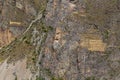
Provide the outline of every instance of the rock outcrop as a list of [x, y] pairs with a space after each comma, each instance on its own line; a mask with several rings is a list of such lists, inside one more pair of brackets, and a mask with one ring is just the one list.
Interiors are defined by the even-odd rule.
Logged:
[[[27, 69], [27, 66], [26, 61], [28, 60], [25, 59], [21, 59], [23, 60], [20, 60], [12, 64], [8, 64], [6, 59], [3, 64], [2, 62], [0, 65], [0, 79], [3, 80], [32, 80], [30, 79], [35, 80], [36, 76], [35, 78], [29, 69]], [[7, 74], [7, 78], [6, 76]]]

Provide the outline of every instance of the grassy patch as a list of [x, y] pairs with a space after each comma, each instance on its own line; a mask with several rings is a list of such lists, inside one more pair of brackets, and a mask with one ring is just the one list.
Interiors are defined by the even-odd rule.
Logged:
[[89, 76], [91, 77], [88, 77], [84, 80], [96, 80], [94, 76]]
[[40, 76], [41, 77], [36, 77], [36, 80], [46, 80], [44, 78]]

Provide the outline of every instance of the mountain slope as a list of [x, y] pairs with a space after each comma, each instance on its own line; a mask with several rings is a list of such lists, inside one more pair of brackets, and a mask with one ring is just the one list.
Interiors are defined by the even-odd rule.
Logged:
[[[120, 78], [120, 35], [119, 37], [120, 29], [120, 5], [119, 7], [120, 1], [118, 0], [90, 0], [92, 1], [86, 0], [43, 0], [30, 0], [23, 2], [26, 3], [28, 7], [22, 8], [22, 0], [20, 2], [16, 0], [17, 2], [17, 7], [24, 10], [29, 16], [34, 15], [27, 19], [30, 19], [26, 25], [26, 28], [23, 33], [19, 36], [12, 42], [8, 45], [2, 48], [0, 52], [0, 62], [1, 60], [0, 70], [2, 71], [0, 74], [0, 79], [7, 80], [8, 78], [11, 80], [15, 79], [20, 80], [24, 79], [33, 80], [119, 80]], [[6, 72], [10, 70], [10, 76], [8, 76]], [[21, 16], [17, 19], [22, 19], [27, 18]], [[7, 66], [9, 67], [6, 70], [5, 67]], [[28, 71], [26, 73], [23, 71]]]

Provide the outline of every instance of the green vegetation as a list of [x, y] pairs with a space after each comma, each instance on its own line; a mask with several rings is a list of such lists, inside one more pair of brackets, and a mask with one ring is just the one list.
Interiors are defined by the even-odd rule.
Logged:
[[[96, 80], [94, 76], [90, 76], [92, 77], [88, 77], [84, 80]], [[97, 80], [98, 80], [98, 79], [97, 78]]]
[[107, 30], [105, 31], [104, 31], [103, 35], [105, 39], [108, 39], [109, 38], [109, 34], [110, 34], [108, 30]]
[[15, 80], [18, 80], [17, 77], [18, 76], [15, 76]]
[[32, 1], [34, 4], [38, 12], [39, 11], [44, 11], [46, 7], [47, 3], [46, 5], [47, 1], [48, 0], [32, 0]]
[[65, 80], [62, 78], [58, 78], [54, 77], [50, 80]]
[[46, 80], [42, 77], [36, 77], [36, 80]]

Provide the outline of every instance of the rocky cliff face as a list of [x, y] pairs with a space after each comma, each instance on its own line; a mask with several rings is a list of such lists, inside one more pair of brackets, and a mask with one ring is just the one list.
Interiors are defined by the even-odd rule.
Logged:
[[[26, 15], [22, 18], [21, 16], [17, 18], [8, 16], [8, 22], [11, 21], [11, 25], [10, 26], [14, 27], [13, 24], [18, 25], [22, 24], [22, 25], [27, 27], [23, 34], [6, 47], [2, 48], [0, 52], [0, 58], [5, 64], [4, 60], [8, 59], [8, 64], [14, 63], [16, 64], [14, 70], [15, 68], [16, 75], [10, 78], [11, 80], [16, 78], [19, 80], [25, 79], [29, 79], [35, 80], [29, 76], [25, 77], [22, 71], [18, 72], [18, 66], [19, 60], [23, 59], [23, 63], [19, 64], [19, 66], [27, 65], [28, 69], [22, 69], [26, 71], [29, 70], [25, 75], [30, 75], [35, 76], [36, 80], [119, 80], [120, 78], [120, 40], [120, 26], [119, 28], [120, 22], [120, 1], [118, 0], [81, 0], [48, 0], [41, 1], [43, 0], [23, 1], [8, 1], [10, 4], [14, 3], [15, 11], [19, 11]], [[26, 64], [24, 64], [24, 60], [26, 60]], [[19, 77], [24, 76], [23, 79]], [[10, 66], [7, 70], [11, 69]], [[20, 14], [16, 14], [17, 17]], [[4, 75], [1, 72], [0, 75]], [[13, 12], [14, 14], [18, 12]], [[10, 74], [13, 72], [12, 70]], [[3, 80], [9, 79], [7, 78]], [[6, 76], [7, 77], [7, 73]]]

